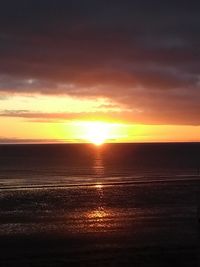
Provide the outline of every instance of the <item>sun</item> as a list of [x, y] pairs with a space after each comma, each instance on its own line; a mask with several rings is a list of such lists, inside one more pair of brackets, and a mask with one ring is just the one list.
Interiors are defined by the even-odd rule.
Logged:
[[88, 138], [88, 142], [89, 141], [94, 144], [98, 146], [103, 145], [101, 144], [105, 143], [105, 139], [106, 140], [104, 137], [98, 136], [90, 136], [92, 137]]
[[85, 124], [85, 139], [90, 142], [98, 146], [99, 146], [106, 142], [110, 137], [110, 132], [111, 128], [109, 124], [108, 123], [98, 122], [91, 122]]
[[80, 132], [82, 136], [82, 139], [86, 141], [87, 142], [93, 143], [94, 145], [99, 146], [106, 142], [107, 141], [112, 138], [112, 128], [113, 128], [112, 124], [104, 122], [98, 122], [100, 121], [94, 122], [96, 121], [88, 122], [84, 121], [86, 122], [80, 122], [79, 125]]
[[119, 140], [123, 138], [123, 133], [124, 125], [122, 124], [117, 123], [113, 122], [93, 121], [75, 121], [74, 123], [73, 121], [74, 131], [74, 136], [79, 140], [84, 142], [91, 143], [97, 146], [100, 146], [105, 143], [110, 142], [116, 142], [116, 140]]

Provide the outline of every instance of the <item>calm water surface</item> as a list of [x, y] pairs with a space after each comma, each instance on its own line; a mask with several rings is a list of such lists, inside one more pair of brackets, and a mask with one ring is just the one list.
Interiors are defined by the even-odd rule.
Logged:
[[97, 148], [91, 145], [0, 145], [0, 243], [1, 247], [0, 266], [147, 266], [198, 266], [199, 230], [199, 166], [200, 144], [117, 144], [107, 145]]

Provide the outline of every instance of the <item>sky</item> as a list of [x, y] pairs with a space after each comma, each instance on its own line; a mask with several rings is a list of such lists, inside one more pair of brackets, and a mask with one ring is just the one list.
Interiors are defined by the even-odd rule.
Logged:
[[108, 141], [115, 142], [141, 142], [200, 141], [200, 18], [199, 14], [200, 4], [197, 0], [186, 1], [126, 0], [122, 1], [112, 0], [23, 0], [9, 0], [0, 2], [0, 142], [81, 142], [86, 140], [92, 127], [104, 131], [95, 124], [99, 121], [103, 128], [109, 128]]

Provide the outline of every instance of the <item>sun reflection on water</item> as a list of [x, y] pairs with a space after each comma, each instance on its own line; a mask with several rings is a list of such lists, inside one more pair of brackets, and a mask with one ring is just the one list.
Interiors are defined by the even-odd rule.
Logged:
[[101, 219], [102, 219], [108, 216], [109, 215], [108, 211], [107, 211], [102, 207], [98, 207], [97, 209], [90, 211], [86, 214], [86, 217], [89, 219], [96, 219], [98, 222], [100, 218]]
[[102, 233], [106, 234], [107, 233], [112, 233], [118, 231], [124, 227], [123, 225], [127, 224], [129, 222], [122, 220], [124, 216], [119, 208], [114, 208], [107, 204], [107, 199], [108, 201], [107, 188], [102, 183], [98, 182], [93, 186], [89, 188], [92, 190], [90, 193], [92, 197], [88, 207], [86, 207], [79, 209], [73, 213], [71, 213], [71, 222], [73, 222], [68, 229], [71, 233], [78, 233], [89, 234], [96, 233], [100, 234]]
[[93, 168], [95, 177], [98, 178], [103, 178], [104, 176], [104, 166], [101, 153], [101, 150], [97, 150], [96, 153], [97, 153], [95, 158]]
[[98, 183], [95, 185], [93, 186], [98, 189], [102, 189], [103, 187], [104, 186], [100, 183]]
[[107, 232], [108, 230], [112, 225], [110, 222], [111, 218], [113, 217], [112, 210], [107, 208], [106, 205], [104, 198], [104, 186], [102, 183], [98, 182], [93, 186], [93, 188], [96, 192], [95, 206], [92, 208], [82, 213], [83, 224], [84, 232]]
[[113, 233], [116, 229], [120, 229], [124, 223], [121, 219], [120, 213], [119, 209], [111, 207], [109, 203], [110, 192], [111, 188], [104, 184], [104, 164], [102, 156], [101, 150], [97, 150], [97, 153], [93, 165], [93, 172], [94, 176], [93, 185], [92, 185], [85, 189], [87, 193], [86, 194], [89, 201], [87, 206], [83, 205], [84, 207], [77, 210], [72, 216], [73, 225], [71, 225], [70, 230], [71, 233], [82, 233], [86, 234], [99, 233]]

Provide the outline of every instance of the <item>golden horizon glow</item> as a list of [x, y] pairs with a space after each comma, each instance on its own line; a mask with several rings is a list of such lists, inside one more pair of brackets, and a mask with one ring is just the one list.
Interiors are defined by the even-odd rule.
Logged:
[[114, 102], [107, 98], [102, 97], [93, 99], [89, 98], [79, 98], [67, 96], [51, 96], [36, 94], [24, 95], [13, 94], [8, 97], [0, 96], [0, 124], [1, 128], [0, 135], [0, 143], [12, 142], [15, 143], [45, 142], [80, 143], [92, 143], [98, 145], [105, 143], [144, 142], [200, 142], [200, 125], [152, 124], [147, 124], [136, 122], [132, 122], [127, 114], [127, 110], [124, 106]]
[[[0, 136], [0, 142], [4, 143], [12, 141], [13, 143], [22, 141], [28, 143], [33, 141], [38, 142], [53, 142], [51, 141], [66, 143], [85, 143], [90, 142], [85, 137], [89, 125], [93, 124], [95, 122], [81, 121], [67, 121], [63, 123], [34, 122], [17, 118], [12, 118], [0, 117], [0, 125], [2, 125]], [[180, 125], [157, 125], [125, 124], [127, 123], [122, 124], [111, 122], [104, 122], [109, 125], [109, 135], [105, 142], [113, 143], [136, 142], [200, 142], [200, 126]]]

